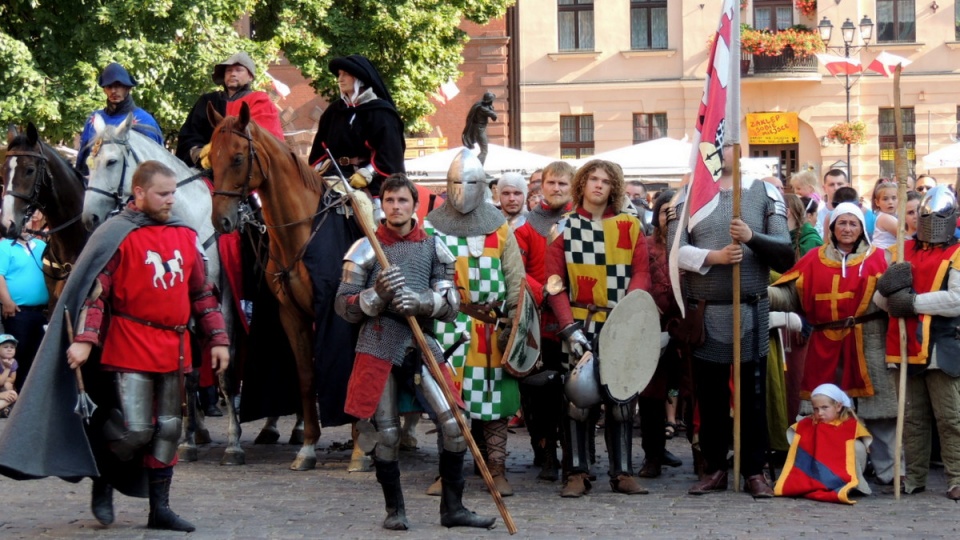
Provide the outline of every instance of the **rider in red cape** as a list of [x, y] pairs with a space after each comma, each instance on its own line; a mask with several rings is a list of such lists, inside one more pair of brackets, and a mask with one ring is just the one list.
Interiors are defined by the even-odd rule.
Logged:
[[201, 167], [201, 151], [212, 139], [213, 128], [206, 114], [207, 103], [212, 103], [217, 112], [223, 115], [237, 116], [241, 103], [247, 103], [251, 112], [251, 117], [261, 127], [265, 129], [282, 141], [284, 137], [278, 111], [267, 93], [260, 91], [252, 91], [250, 85], [256, 74], [256, 65], [246, 52], [241, 51], [215, 66], [212, 76], [214, 83], [223, 86], [223, 90], [203, 94], [194, 105], [179, 132], [175, 155], [190, 167]]
[[[143, 467], [149, 480], [150, 515], [147, 527], [186, 531], [195, 529], [169, 509], [169, 493], [179, 436], [183, 371], [189, 368], [183, 330], [192, 312], [207, 335], [216, 366], [224, 369], [228, 360], [223, 321], [212, 287], [206, 282], [202, 259], [196, 249], [196, 233], [170, 216], [176, 180], [173, 172], [158, 162], [144, 162], [134, 176], [135, 201], [117, 219], [109, 221], [91, 237], [64, 289], [37, 357], [37, 373], [28, 379], [26, 391], [0, 441], [0, 472], [20, 480], [55, 475], [74, 482], [87, 475], [95, 478], [92, 507], [96, 519], [106, 525], [113, 522], [112, 487], [135, 496], [143, 496]], [[82, 420], [72, 412], [77, 397], [76, 382], [70, 369], [85, 365], [96, 342], [103, 342], [105, 353], [102, 358], [95, 354], [84, 376], [99, 406], [86, 432]], [[68, 350], [63, 327], [65, 309], [69, 309], [82, 332]], [[102, 317], [104, 306], [109, 304], [113, 322], [108, 332]], [[159, 265], [148, 264], [152, 253], [158, 253]], [[136, 345], [129, 339], [130, 329], [138, 335]], [[139, 287], [132, 286], [131, 278], [141, 280]], [[163, 314], [150, 306], [163, 305]]]

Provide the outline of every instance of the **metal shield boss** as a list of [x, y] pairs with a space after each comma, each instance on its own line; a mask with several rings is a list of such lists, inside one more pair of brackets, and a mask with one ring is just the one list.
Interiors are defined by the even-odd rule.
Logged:
[[447, 174], [447, 196], [446, 203], [452, 205], [460, 213], [465, 214], [474, 210], [483, 202], [487, 187], [487, 180], [482, 165], [475, 155], [468, 149], [463, 149], [452, 162]]
[[588, 408], [601, 403], [602, 399], [600, 391], [599, 377], [597, 371], [597, 362], [592, 352], [588, 351], [581, 358], [568, 375], [564, 384], [564, 392], [567, 398], [578, 408]]
[[622, 299], [608, 315], [600, 333], [599, 348], [601, 359], [599, 363], [599, 372], [600, 382], [610, 398], [621, 403], [628, 402], [645, 388], [653, 376], [659, 361], [661, 342], [659, 312], [650, 294], [641, 290], [635, 290]]
[[511, 335], [503, 355], [503, 368], [516, 377], [521, 378], [526, 376], [532, 372], [536, 366], [541, 352], [540, 316], [535, 299], [528, 283], [524, 279], [522, 293], [519, 298], [515, 316], [512, 322]]

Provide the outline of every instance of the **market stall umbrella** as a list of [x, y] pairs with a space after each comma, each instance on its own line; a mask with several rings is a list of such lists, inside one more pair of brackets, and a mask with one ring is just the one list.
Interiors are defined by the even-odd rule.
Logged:
[[625, 176], [678, 176], [688, 173], [690, 169], [691, 144], [684, 139], [680, 140], [665, 137], [571, 161], [575, 166], [579, 166], [593, 159], [600, 159], [609, 161], [619, 164], [622, 168]]
[[960, 168], [960, 142], [959, 142], [931, 153], [923, 158], [923, 162], [926, 169], [953, 168]]
[[[514, 149], [494, 144], [489, 144], [484, 169], [487, 174], [497, 177], [506, 172], [517, 172], [526, 177], [556, 159], [529, 152]], [[431, 180], [444, 180], [449, 168], [454, 159], [461, 151], [463, 147], [457, 147], [441, 152], [412, 159], [405, 160], [405, 169], [408, 177], [416, 179]]]

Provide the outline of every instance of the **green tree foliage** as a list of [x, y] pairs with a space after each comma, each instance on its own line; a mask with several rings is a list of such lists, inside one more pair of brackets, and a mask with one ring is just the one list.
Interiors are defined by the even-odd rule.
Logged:
[[245, 13], [254, 10], [256, 0], [6, 0], [0, 4], [0, 125], [35, 123], [47, 140], [71, 142], [91, 113], [105, 105], [105, 97], [96, 82], [100, 72], [108, 63], [116, 61], [125, 66], [140, 83], [132, 92], [136, 103], [153, 114], [168, 137], [175, 134], [198, 95], [216, 88], [210, 77], [213, 65], [239, 50], [246, 50], [262, 65], [276, 56], [275, 42], [271, 40], [255, 42], [240, 37], [233, 25]]
[[[216, 88], [210, 77], [213, 65], [239, 50], [246, 50], [257, 61], [259, 84], [265, 82], [265, 67], [282, 49], [290, 62], [299, 67], [323, 96], [334, 97], [335, 79], [326, 69], [331, 58], [359, 53], [369, 57], [380, 70], [409, 129], [426, 129], [423, 118], [435, 111], [428, 96], [450, 78], [456, 79], [466, 35], [457, 27], [464, 18], [481, 24], [504, 14], [512, 0], [7, 0], [0, 2], [0, 126], [33, 121], [47, 140], [71, 142], [92, 112], [105, 106], [105, 97], [96, 82], [102, 68], [112, 61], [122, 63], [141, 84], [132, 91], [137, 104], [153, 114], [169, 139], [176, 133], [197, 97]], [[241, 37], [233, 25], [246, 13], [252, 13], [256, 31], [252, 39]]]
[[301, 69], [319, 93], [329, 98], [337, 95], [335, 77], [326, 69], [330, 59], [351, 54], [361, 54], [369, 58], [381, 73], [409, 130], [415, 132], [429, 130], [424, 118], [435, 111], [428, 97], [449, 79], [458, 79], [461, 54], [468, 37], [458, 27], [464, 18], [480, 24], [503, 15], [514, 0], [266, 0], [260, 3], [254, 17], [257, 22], [258, 38], [276, 38], [287, 59]]

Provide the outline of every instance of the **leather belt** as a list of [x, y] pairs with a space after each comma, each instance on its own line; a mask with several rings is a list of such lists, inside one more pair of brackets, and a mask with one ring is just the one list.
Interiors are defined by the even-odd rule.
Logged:
[[42, 305], [28, 306], [20, 305], [16, 307], [18, 307], [20, 311], [42, 312], [47, 309], [47, 305]]
[[[769, 296], [766, 290], [760, 293], [748, 294], [741, 294], [741, 304], [756, 304]], [[708, 305], [732, 305], [732, 299], [716, 300], [704, 299]], [[688, 303], [694, 304], [698, 303], [701, 299], [687, 298]]]
[[346, 166], [350, 165], [354, 166], [358, 166], [361, 162], [361, 158], [357, 157], [340, 157], [337, 159], [339, 166]]
[[589, 331], [590, 325], [594, 316], [597, 312], [608, 313], [612, 312], [612, 308], [598, 306], [593, 304], [588, 304], [576, 302], [571, 302], [570, 305], [575, 308], [586, 309], [588, 314], [583, 324], [584, 331]]
[[887, 318], [887, 314], [882, 311], [876, 311], [868, 314], [856, 317], [848, 317], [834, 321], [812, 325], [815, 331], [830, 329], [840, 329], [851, 328], [857, 325], [867, 322]]

